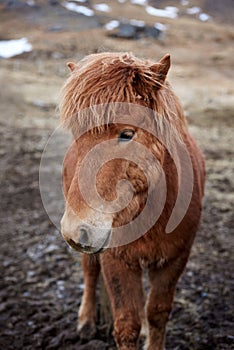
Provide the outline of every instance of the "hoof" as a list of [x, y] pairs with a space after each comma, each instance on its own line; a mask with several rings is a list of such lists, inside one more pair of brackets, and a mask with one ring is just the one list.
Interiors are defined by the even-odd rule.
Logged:
[[87, 322], [88, 323], [80, 324], [78, 322], [77, 330], [78, 334], [80, 338], [80, 339], [85, 340], [90, 340], [94, 338], [96, 333], [96, 326]]

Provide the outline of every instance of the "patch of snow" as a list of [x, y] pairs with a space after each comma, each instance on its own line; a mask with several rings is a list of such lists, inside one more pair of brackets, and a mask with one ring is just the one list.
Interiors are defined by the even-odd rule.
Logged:
[[84, 284], [78, 284], [78, 288], [82, 290], [84, 290], [85, 286]]
[[209, 14], [204, 13], [200, 13], [199, 15], [199, 19], [202, 21], [207, 21], [211, 19], [211, 16], [207, 15]]
[[35, 276], [35, 271], [33, 271], [29, 270], [28, 272], [27, 270], [27, 277], [30, 277], [28, 278]]
[[177, 7], [173, 6], [166, 6], [165, 9], [166, 11], [178, 14], [179, 10]]
[[120, 23], [118, 22], [120, 21], [115, 20], [111, 20], [111, 21], [107, 23], [104, 27], [106, 30], [112, 30], [118, 27]]
[[52, 244], [49, 244], [47, 248], [45, 250], [46, 253], [54, 252], [60, 248], [55, 244], [51, 243]]
[[125, 0], [118, 0], [119, 3], [125, 3], [127, 1]]
[[65, 281], [61, 280], [57, 280], [59, 281], [56, 281], [57, 286], [59, 291], [64, 291], [65, 290], [65, 286], [63, 285], [65, 285]]
[[93, 7], [95, 10], [103, 12], [110, 12], [111, 10], [110, 6], [104, 3], [99, 3], [101, 4], [94, 4]]
[[141, 20], [132, 19], [128, 22], [132, 25], [138, 27], [144, 27], [145, 26], [145, 22]]
[[5, 58], [9, 58], [23, 53], [32, 51], [32, 45], [29, 43], [27, 38], [20, 38], [22, 39], [14, 40], [0, 41], [0, 57]]
[[178, 16], [178, 8], [171, 6], [165, 7], [165, 9], [158, 9], [151, 6], [146, 6], [146, 12], [151, 15], [159, 17], [165, 17], [174, 19], [175, 18]]
[[43, 243], [39, 243], [34, 246], [30, 246], [27, 250], [27, 255], [34, 261], [36, 261], [43, 256], [45, 247], [45, 244]]
[[187, 14], [192, 15], [197, 14], [201, 12], [201, 8], [200, 8], [196, 6], [190, 8], [189, 7], [186, 11]]
[[133, 4], [144, 6], [147, 4], [147, 0], [131, 0], [129, 1]]
[[87, 1], [85, 0], [72, 0], [73, 2], [77, 2], [84, 3]]
[[80, 14], [82, 14], [89, 17], [94, 15], [94, 11], [85, 6], [79, 5], [77, 5], [73, 3], [63, 2], [62, 5], [64, 7], [68, 10], [76, 12]]
[[163, 24], [158, 22], [159, 23], [155, 23], [154, 26], [155, 28], [161, 31], [166, 31], [167, 30], [167, 26]]

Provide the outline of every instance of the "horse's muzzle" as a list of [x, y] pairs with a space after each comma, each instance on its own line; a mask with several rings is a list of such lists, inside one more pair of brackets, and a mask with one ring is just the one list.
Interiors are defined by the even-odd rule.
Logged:
[[95, 254], [103, 252], [104, 250], [108, 248], [108, 244], [110, 240], [111, 234], [111, 230], [109, 229], [98, 229], [92, 228], [91, 230], [90, 226], [86, 225], [82, 225], [78, 227], [78, 233], [76, 242], [73, 238], [64, 237], [69, 245], [75, 250], [83, 253], [90, 254]]

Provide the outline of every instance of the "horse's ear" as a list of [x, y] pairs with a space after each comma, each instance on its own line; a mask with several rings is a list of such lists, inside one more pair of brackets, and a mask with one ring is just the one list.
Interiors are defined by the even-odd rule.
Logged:
[[76, 68], [76, 64], [72, 62], [68, 62], [67, 65], [71, 72], [73, 72], [75, 69]]
[[171, 63], [170, 56], [171, 55], [167, 54], [166, 55], [162, 57], [162, 58], [159, 62], [152, 66], [151, 65], [151, 70], [155, 72], [157, 74], [158, 78], [159, 85], [163, 84], [165, 80], [169, 70]]

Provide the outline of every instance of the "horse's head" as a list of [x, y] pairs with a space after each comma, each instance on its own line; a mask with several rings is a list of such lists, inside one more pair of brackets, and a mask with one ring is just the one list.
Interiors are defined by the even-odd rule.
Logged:
[[[147, 220], [150, 220], [148, 211], [139, 222], [135, 220], [145, 208], [149, 194], [156, 186], [160, 178], [160, 170], [163, 165], [165, 150], [165, 142], [158, 136], [164, 133], [164, 124], [170, 110], [170, 115], [177, 114], [175, 109], [179, 108], [174, 100], [174, 96], [165, 80], [170, 64], [170, 59], [167, 54], [160, 62], [155, 64], [139, 60], [130, 55], [124, 54], [101, 54], [90, 56], [77, 65], [70, 63], [69, 67], [72, 72], [71, 76], [64, 88], [61, 106], [62, 119], [65, 124], [72, 129], [75, 140], [65, 159], [63, 179], [66, 201], [66, 209], [61, 223], [63, 236], [70, 246], [78, 250], [88, 253], [98, 253], [106, 248], [129, 243], [139, 237], [136, 228], [142, 225], [147, 228]], [[159, 117], [156, 121], [155, 114]], [[135, 227], [132, 233], [131, 227]], [[130, 226], [133, 221], [135, 225]]]
[[[125, 225], [132, 221], [143, 209], [146, 201], [149, 188], [154, 186], [158, 177], [156, 160], [163, 164], [164, 146], [145, 130], [132, 125], [120, 124], [113, 124], [96, 133], [88, 132], [78, 138], [69, 153], [77, 152], [77, 162], [73, 177], [70, 185], [65, 183], [69, 188], [66, 194], [66, 209], [62, 221], [62, 233], [67, 242], [74, 248], [92, 253], [99, 251], [110, 244], [112, 229]], [[69, 162], [69, 154], [67, 161], [65, 160], [65, 172], [73, 171], [73, 164]], [[63, 181], [67, 181], [66, 175]]]

